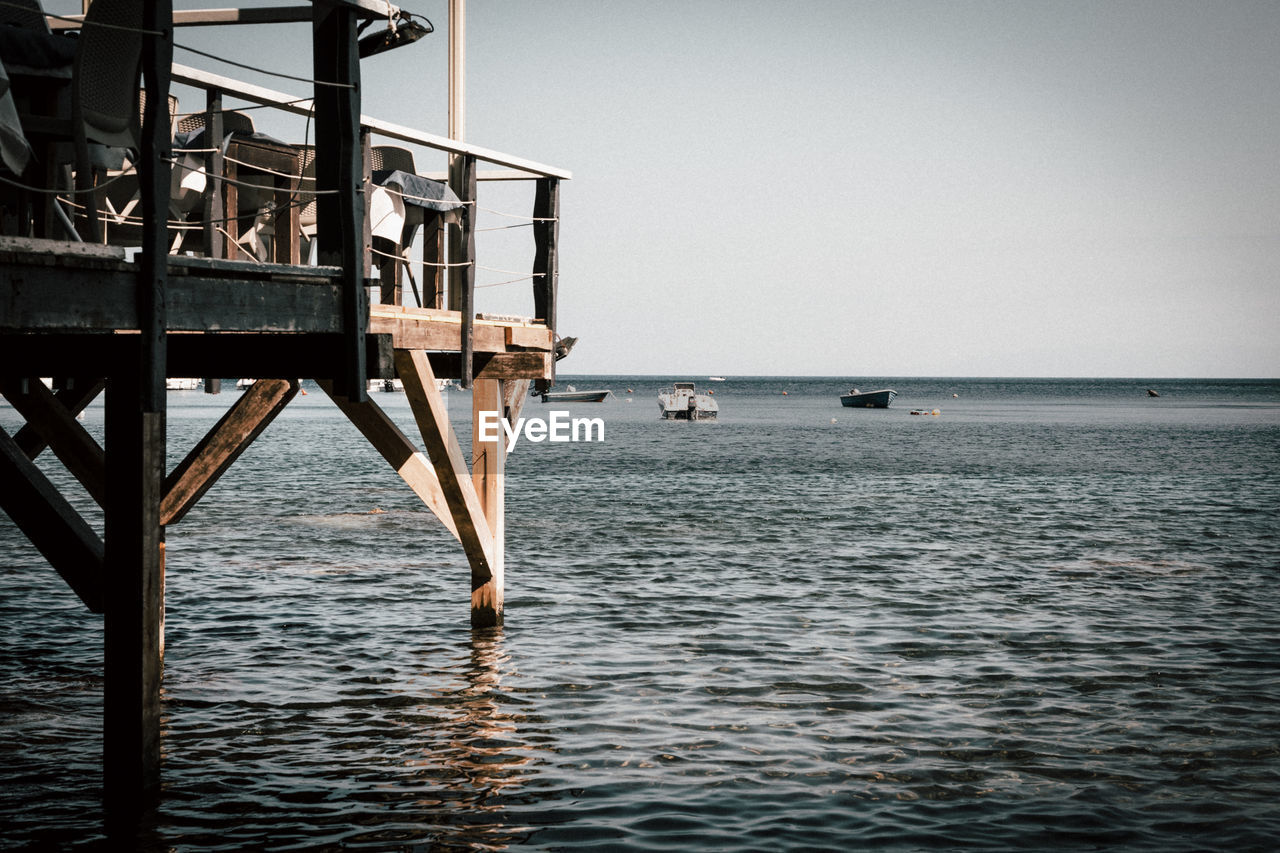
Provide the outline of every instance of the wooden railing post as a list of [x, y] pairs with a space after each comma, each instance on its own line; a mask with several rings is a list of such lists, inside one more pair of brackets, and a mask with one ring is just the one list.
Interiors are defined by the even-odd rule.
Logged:
[[476, 263], [475, 235], [477, 184], [476, 158], [470, 155], [457, 155], [450, 173], [450, 185], [463, 204], [456, 229], [450, 229], [454, 238], [450, 242], [449, 265], [450, 309], [461, 312], [461, 351], [459, 380], [462, 388], [471, 388], [472, 378], [473, 344], [475, 311], [474, 294]]
[[223, 109], [222, 93], [220, 89], [211, 88], [206, 91], [206, 113], [202, 147], [212, 150], [206, 155], [206, 170], [208, 189], [203, 195], [203, 247], [207, 258], [224, 258], [225, 246], [223, 218], [225, 218], [224, 190], [217, 180], [223, 173], [222, 141], [224, 136]]
[[[552, 343], [554, 348], [556, 323], [556, 292], [558, 281], [559, 180], [555, 178], [541, 178], [536, 181], [533, 227], [535, 246], [533, 289], [535, 317], [543, 321], [552, 332]], [[537, 390], [547, 391], [554, 382], [555, 362], [553, 357], [551, 364], [551, 378], [547, 380], [537, 380]]]
[[340, 266], [344, 333], [342, 372], [336, 379], [339, 392], [353, 402], [366, 401], [366, 364], [365, 339], [368, 323], [367, 294], [364, 287], [364, 252], [362, 241], [365, 214], [363, 149], [360, 140], [360, 79], [355, 10], [347, 6], [319, 2], [313, 3], [313, 73], [316, 81], [315, 94], [317, 221], [318, 264]]

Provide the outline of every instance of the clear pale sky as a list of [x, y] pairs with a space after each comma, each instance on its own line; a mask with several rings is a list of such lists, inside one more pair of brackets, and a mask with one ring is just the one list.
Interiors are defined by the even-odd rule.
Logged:
[[[467, 140], [574, 171], [562, 197], [559, 330], [582, 339], [561, 370], [574, 373], [1028, 376], [1280, 376], [1280, 2], [1178, 2], [736, 2], [701, 0], [634, 3], [470, 0], [468, 4]], [[404, 7], [430, 17], [437, 31], [416, 45], [365, 60], [365, 113], [442, 134], [446, 132], [447, 3], [409, 0]], [[307, 26], [180, 31], [179, 40], [264, 67], [311, 76]], [[481, 234], [481, 265], [525, 271], [533, 254], [527, 227]], [[531, 310], [525, 284], [480, 290], [480, 310]], [[181, 52], [180, 61], [305, 96], [306, 85], [253, 75]], [[481, 205], [526, 214], [531, 201], [508, 187], [482, 185]], [[264, 130], [300, 140], [303, 128], [262, 118]], [[516, 222], [482, 214], [481, 227]], [[196, 96], [183, 94], [183, 109], [200, 107]], [[424, 155], [419, 171], [443, 168]], [[482, 271], [481, 283], [511, 277]]]

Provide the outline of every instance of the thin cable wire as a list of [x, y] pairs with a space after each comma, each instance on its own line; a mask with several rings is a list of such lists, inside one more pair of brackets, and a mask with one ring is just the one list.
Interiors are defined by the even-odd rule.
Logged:
[[501, 216], [526, 220], [531, 223], [534, 222], [551, 222], [560, 221], [555, 217], [532, 217], [508, 213], [484, 207], [478, 207], [479, 210]]
[[499, 282], [473, 285], [477, 288], [486, 288], [499, 286], [529, 280], [533, 276], [525, 276], [521, 277]]
[[530, 273], [526, 274], [519, 271], [506, 270], [489, 267], [481, 265], [477, 265], [478, 269], [486, 271], [511, 275], [519, 275], [526, 278], [539, 277], [543, 277], [546, 273]]
[[527, 227], [531, 227], [533, 223], [526, 222], [505, 226], [496, 226], [484, 228], [480, 228], [474, 229], [478, 232], [485, 232]]
[[173, 47], [243, 69], [261, 73], [266, 75], [314, 85], [346, 89], [356, 89], [355, 85], [350, 83], [343, 83], [324, 81], [277, 72], [271, 71], [247, 64], [228, 59], [217, 55], [175, 42]]
[[69, 193], [73, 195], [91, 193], [104, 188], [133, 173], [133, 167], [93, 187], [84, 189], [55, 189], [32, 186], [0, 176], [0, 181], [18, 188], [32, 192], [50, 195], [59, 195], [65, 193]]

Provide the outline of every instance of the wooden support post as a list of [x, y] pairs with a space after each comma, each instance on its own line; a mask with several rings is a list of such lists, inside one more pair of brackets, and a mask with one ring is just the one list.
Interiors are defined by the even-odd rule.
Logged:
[[0, 428], [0, 506], [92, 612], [103, 613], [103, 543], [92, 529], [31, 461], [7, 432]]
[[297, 380], [273, 379], [259, 379], [243, 393], [220, 420], [165, 479], [160, 518], [162, 526], [177, 523], [277, 416], [298, 392], [300, 385]]
[[142, 381], [124, 371], [111, 377], [106, 396], [107, 497], [105, 508], [104, 796], [108, 833], [129, 836], [158, 789], [160, 762], [160, 696], [163, 611], [163, 540], [159, 513], [165, 458], [165, 413], [145, 411]]
[[315, 88], [317, 241], [318, 264], [341, 267], [344, 342], [343, 369], [335, 387], [352, 402], [366, 401], [365, 335], [368, 327], [368, 298], [364, 286], [364, 252], [362, 242], [366, 202], [363, 190], [363, 153], [360, 141], [360, 79], [355, 8], [348, 6], [318, 2], [313, 5], [313, 75], [317, 81]]
[[36, 378], [25, 380], [14, 380], [4, 384], [4, 396], [40, 435], [67, 469], [81, 483], [92, 498], [101, 506], [104, 500], [105, 463], [102, 448], [67, 409], [58, 400], [55, 394]]
[[104, 804], [108, 836], [134, 837], [139, 816], [150, 808], [160, 783], [160, 696], [163, 619], [163, 532], [159, 519], [166, 436], [166, 335], [167, 223], [172, 139], [168, 109], [169, 78], [172, 61], [172, 0], [143, 0], [142, 70], [147, 93], [143, 119], [139, 182], [145, 226], [138, 275], [139, 343], [116, 366], [109, 380], [106, 403], [106, 482], [104, 510], [105, 547], [104, 642]]
[[208, 189], [203, 196], [203, 244], [205, 256], [211, 258], [223, 258], [226, 250], [223, 221], [226, 217], [223, 188], [219, 186], [224, 167], [222, 145], [224, 134], [222, 91], [218, 89], [209, 89], [206, 93], [206, 113], [202, 147], [212, 150], [206, 156], [206, 169]]
[[166, 385], [166, 301], [168, 234], [167, 226], [171, 183], [172, 133], [168, 103], [173, 48], [172, 37], [172, 0], [144, 0], [142, 14], [144, 35], [141, 62], [147, 96], [143, 111], [139, 187], [144, 225], [139, 274], [138, 307], [141, 336], [141, 358], [145, 379], [141, 388], [143, 411], [164, 413]]
[[[395, 350], [396, 369], [402, 380], [432, 464], [440, 483], [460, 540], [471, 566], [471, 588], [473, 592], [489, 583], [493, 576], [492, 563], [495, 547], [484, 508], [476, 491], [451, 425], [444, 401], [435, 384], [435, 377], [425, 353], [420, 351]], [[473, 608], [473, 625], [478, 616]]]
[[457, 228], [450, 230], [457, 236], [450, 244], [449, 264], [450, 309], [461, 312], [462, 327], [461, 344], [461, 363], [458, 377], [462, 388], [470, 388], [472, 379], [471, 365], [473, 349], [475, 310], [474, 293], [476, 262], [475, 237], [477, 182], [475, 157], [468, 155], [456, 155], [450, 177], [451, 187], [463, 203]]
[[[552, 342], [554, 348], [556, 323], [556, 305], [558, 278], [558, 244], [560, 205], [559, 200], [559, 180], [554, 178], [541, 178], [536, 181], [533, 228], [535, 245], [535, 255], [533, 267], [533, 285], [535, 317], [543, 321], [552, 332]], [[537, 389], [541, 391], [548, 390], [554, 383], [555, 367], [554, 358], [551, 365], [551, 377], [547, 380], [538, 380]]]
[[502, 625], [504, 596], [505, 476], [506, 437], [502, 427], [490, 431], [491, 439], [482, 437], [482, 413], [487, 413], [491, 419], [502, 417], [505, 411], [502, 380], [475, 380], [472, 398], [472, 480], [493, 540], [489, 580], [472, 589], [471, 620], [472, 628]]
[[339, 408], [445, 526], [455, 538], [460, 538], [440, 482], [426, 454], [418, 450], [414, 444], [372, 399], [360, 404], [351, 403], [334, 392], [333, 383], [324, 379], [316, 381]]

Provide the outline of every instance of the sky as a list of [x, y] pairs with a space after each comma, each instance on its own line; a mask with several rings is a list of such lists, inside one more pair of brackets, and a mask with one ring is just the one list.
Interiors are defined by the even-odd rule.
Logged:
[[[1273, 0], [946, 2], [772, 2], [697, 0], [644, 2], [470, 0], [467, 6], [467, 141], [573, 171], [562, 189], [558, 331], [580, 340], [561, 372], [707, 375], [1280, 377], [1280, 4]], [[403, 8], [429, 17], [437, 31], [411, 46], [364, 60], [364, 113], [443, 135], [447, 128], [447, 1], [408, 0]], [[310, 77], [308, 26], [181, 29], [177, 40], [264, 68]], [[532, 263], [529, 227], [481, 232], [479, 283], [499, 283]], [[480, 228], [517, 224], [533, 205], [528, 186], [483, 184]], [[479, 309], [531, 314], [528, 283], [479, 289]], [[291, 93], [309, 94], [305, 84], [259, 76], [180, 51], [176, 60]], [[298, 142], [306, 128], [257, 113], [261, 129]], [[443, 169], [438, 157], [421, 151], [419, 172]], [[184, 110], [201, 107], [199, 93], [179, 92]]]

